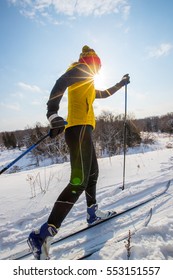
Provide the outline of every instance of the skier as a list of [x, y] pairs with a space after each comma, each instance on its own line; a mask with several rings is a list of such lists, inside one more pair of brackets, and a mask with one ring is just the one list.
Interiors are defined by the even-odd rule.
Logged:
[[[96, 199], [96, 186], [98, 175], [98, 165], [95, 151], [92, 140], [92, 132], [95, 127], [95, 120], [93, 108], [93, 103], [95, 98], [107, 98], [116, 92], [126, 84], [130, 82], [129, 74], [124, 75], [121, 81], [110, 88], [102, 91], [94, 88], [94, 75], [98, 73], [101, 67], [101, 60], [94, 50], [87, 46], [83, 46], [78, 62], [73, 63], [61, 77], [56, 82], [51, 92], [47, 105], [47, 117], [50, 123], [50, 137], [53, 138], [65, 130], [65, 139], [68, 146], [70, 154], [71, 172], [70, 182], [58, 197], [50, 214], [47, 221], [37, 230], [31, 232], [28, 239], [28, 243], [36, 259], [46, 259], [49, 255], [49, 248], [51, 240], [57, 233], [63, 221], [82, 193], [85, 192], [87, 207], [87, 221], [89, 225], [101, 219], [105, 219], [113, 213], [110, 211], [101, 211], [98, 207]], [[67, 123], [63, 118], [58, 115], [59, 104], [64, 93], [68, 87], [68, 112]]]

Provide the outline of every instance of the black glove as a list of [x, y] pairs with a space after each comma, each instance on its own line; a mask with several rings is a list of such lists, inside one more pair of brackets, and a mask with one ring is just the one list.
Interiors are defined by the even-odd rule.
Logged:
[[129, 74], [127, 74], [123, 76], [121, 81], [119, 83], [120, 86], [122, 87], [130, 83], [130, 79]]
[[48, 119], [50, 123], [50, 133], [49, 133], [51, 138], [55, 138], [57, 135], [61, 134], [64, 130], [65, 126], [67, 123], [68, 122], [64, 121], [64, 119], [56, 114], [52, 114], [54, 115], [51, 115]]

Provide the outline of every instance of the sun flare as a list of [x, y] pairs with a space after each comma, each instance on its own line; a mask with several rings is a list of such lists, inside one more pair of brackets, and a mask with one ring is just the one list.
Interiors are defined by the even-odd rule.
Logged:
[[98, 74], [97, 73], [94, 77], [94, 84], [96, 89], [104, 89], [105, 85], [105, 75], [103, 70], [101, 69]]

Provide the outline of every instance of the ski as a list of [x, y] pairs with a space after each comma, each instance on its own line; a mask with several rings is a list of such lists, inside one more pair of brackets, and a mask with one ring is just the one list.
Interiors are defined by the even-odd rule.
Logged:
[[[100, 242], [102, 243], [97, 244], [93, 247], [84, 252], [80, 251], [76, 252], [70, 259], [75, 260], [82, 260], [86, 259], [90, 257], [95, 253], [101, 250], [103, 246], [104, 242]], [[147, 214], [146, 218], [142, 221], [138, 222], [140, 223], [135, 224], [135, 228], [134, 226], [130, 229], [130, 233], [131, 237], [133, 235], [142, 228], [145, 227], [147, 227], [152, 217], [152, 207]], [[111, 243], [117, 243], [122, 241], [126, 239], [128, 239], [129, 235], [129, 231], [128, 231], [108, 240], [107, 243], [107, 246], [109, 246], [108, 244]]]
[[[57, 244], [60, 242], [64, 241], [69, 238], [76, 236], [80, 233], [82, 233], [96, 226], [106, 222], [121, 215], [125, 214], [142, 206], [159, 197], [165, 193], [169, 188], [171, 181], [169, 180], [161, 191], [152, 194], [152, 196], [147, 197], [140, 201], [131, 205], [126, 208], [121, 210], [122, 211], [117, 212], [117, 209], [116, 212], [114, 214], [103, 220], [97, 221], [99, 222], [92, 224], [94, 225], [87, 225], [78, 230], [63, 237], [52, 242], [52, 246], [53, 244]], [[21, 252], [14, 254], [6, 258], [6, 259], [17, 260], [23, 259], [33, 254], [32, 253], [30, 250], [31, 249], [26, 249]]]

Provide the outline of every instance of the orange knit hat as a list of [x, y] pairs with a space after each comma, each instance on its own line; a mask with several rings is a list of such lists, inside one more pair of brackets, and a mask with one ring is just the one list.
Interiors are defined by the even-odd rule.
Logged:
[[79, 62], [89, 64], [87, 65], [94, 64], [101, 66], [101, 61], [100, 59], [95, 52], [95, 51], [86, 45], [82, 48], [82, 53], [81, 53], [79, 58]]

